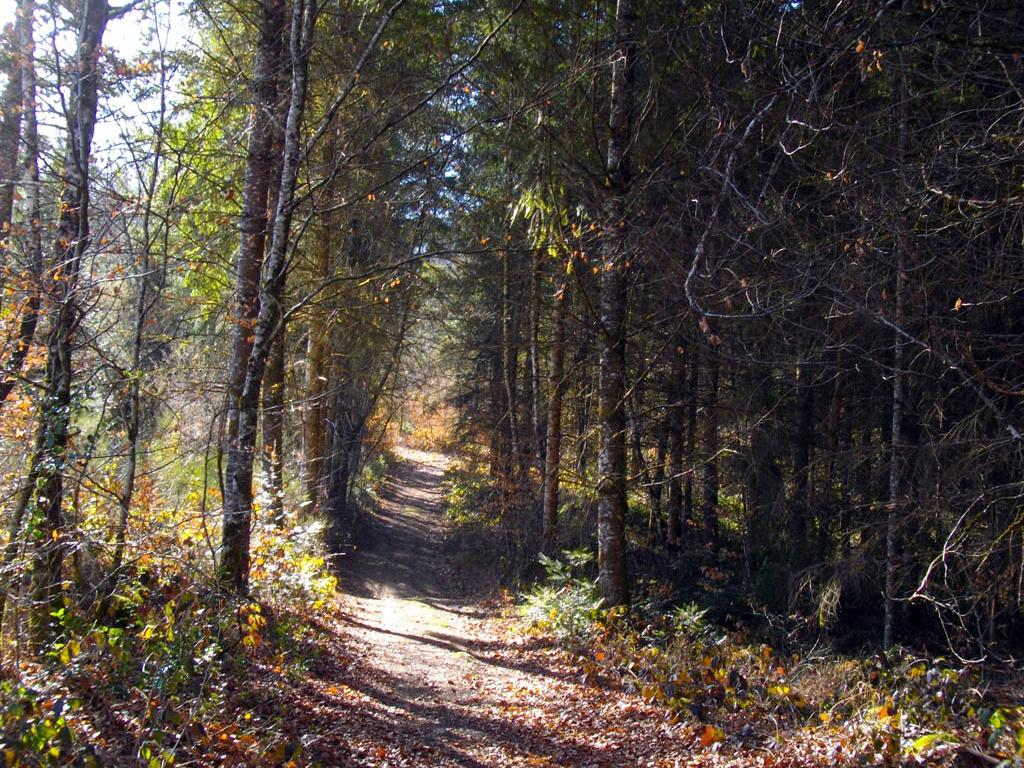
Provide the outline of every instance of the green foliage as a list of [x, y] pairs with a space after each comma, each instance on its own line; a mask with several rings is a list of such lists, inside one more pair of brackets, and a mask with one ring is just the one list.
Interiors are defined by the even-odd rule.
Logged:
[[1024, 765], [1024, 706], [1001, 706], [981, 708], [977, 713], [978, 719], [982, 727], [982, 735], [988, 748], [1004, 761], [1000, 764], [1010, 768], [1019, 768]]
[[368, 457], [362, 466], [353, 490], [359, 507], [371, 507], [379, 502], [379, 495], [387, 479], [392, 472], [397, 459], [388, 450], [381, 450]]
[[362, 480], [364, 485], [371, 488], [377, 488], [384, 482], [391, 472], [394, 464], [394, 458], [384, 451], [380, 451], [366, 461], [363, 466], [362, 471]]
[[325, 522], [316, 520], [302, 523], [289, 528], [265, 523], [258, 525], [253, 545], [252, 576], [253, 582], [252, 593], [255, 598], [279, 612], [303, 616], [320, 611], [326, 606], [333, 596], [337, 587], [337, 579], [331, 571], [324, 546]]
[[446, 515], [457, 525], [474, 524], [492, 527], [499, 522], [495, 503], [495, 491], [492, 481], [482, 469], [470, 462], [452, 464], [446, 472], [445, 477], [447, 491], [446, 500]]
[[674, 635], [688, 638], [695, 641], [709, 641], [715, 633], [715, 627], [706, 619], [708, 608], [702, 608], [694, 603], [687, 603], [672, 608], [669, 613], [669, 622]]
[[31, 766], [95, 766], [100, 765], [91, 749], [81, 744], [72, 731], [67, 718], [68, 713], [81, 706], [78, 700], [60, 697], [51, 698], [33, 689], [5, 680], [0, 685], [0, 750], [5, 768], [27, 768]]
[[583, 570], [593, 561], [593, 555], [587, 550], [564, 550], [564, 561], [541, 554], [539, 560], [546, 573], [544, 581], [528, 593], [522, 606], [523, 615], [537, 628], [550, 632], [562, 645], [575, 648], [584, 646], [594, 638], [602, 602], [596, 580], [583, 576]]

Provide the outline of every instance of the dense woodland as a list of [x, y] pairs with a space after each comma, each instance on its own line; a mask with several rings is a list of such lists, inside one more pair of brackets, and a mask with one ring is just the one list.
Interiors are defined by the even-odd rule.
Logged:
[[[264, 628], [325, 607], [396, 443], [419, 441], [450, 453], [453, 521], [505, 585], [524, 588], [564, 550], [591, 550], [601, 611], [635, 604], [662, 616], [693, 603], [720, 627], [799, 648], [819, 643], [856, 656], [905, 647], [984, 670], [1015, 670], [1024, 629], [1024, 9], [1015, 0], [712, 0], [708, 2], [484, 0], [256, 0], [16, 2], [0, 41], [0, 462], [4, 528], [0, 589], [5, 696], [28, 700], [28, 680], [56, 664], [97, 670], [110, 653], [127, 681], [132, 658], [176, 658], [178, 645], [209, 649], [208, 663], [255, 653]], [[171, 759], [139, 736], [131, 763]], [[9, 740], [39, 709], [1, 723]], [[180, 659], [187, 681], [205, 674]]]

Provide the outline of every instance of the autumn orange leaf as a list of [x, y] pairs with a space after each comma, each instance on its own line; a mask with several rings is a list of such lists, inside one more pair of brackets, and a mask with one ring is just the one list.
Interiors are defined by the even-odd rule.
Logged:
[[700, 739], [701, 745], [705, 747], [723, 740], [724, 738], [724, 733], [721, 729], [709, 724], [704, 726]]

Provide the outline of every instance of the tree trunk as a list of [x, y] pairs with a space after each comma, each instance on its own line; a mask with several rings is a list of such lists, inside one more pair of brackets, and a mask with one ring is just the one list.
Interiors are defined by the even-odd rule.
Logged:
[[[6, 244], [12, 231], [15, 190], [14, 180], [17, 176], [18, 161], [24, 108], [27, 104], [24, 100], [25, 91], [23, 81], [25, 68], [21, 60], [25, 35], [25, 26], [32, 23], [31, 16], [26, 16], [26, 5], [23, 1], [18, 4], [14, 27], [10, 28], [9, 57], [5, 63], [7, 81], [0, 99], [0, 257], [6, 256]], [[2, 301], [4, 276], [0, 273], [0, 301]]]
[[[893, 336], [893, 363], [891, 405], [891, 421], [889, 471], [889, 498], [886, 506], [885, 563], [883, 648], [888, 649], [893, 645], [896, 605], [895, 588], [896, 572], [896, 548], [895, 531], [897, 516], [897, 508], [901, 505], [903, 460], [904, 372], [904, 340], [897, 331]], [[904, 320], [905, 261], [901, 242], [897, 242], [895, 303], [894, 324], [902, 329]]]
[[598, 464], [598, 561], [601, 592], [607, 606], [628, 604], [629, 594], [625, 555], [625, 518], [627, 510], [624, 394], [625, 390], [625, 333], [627, 249], [627, 203], [631, 180], [629, 154], [632, 130], [635, 43], [634, 36], [634, 0], [618, 0], [616, 9], [610, 113], [610, 131], [606, 166], [607, 186], [604, 210], [600, 318], [599, 405], [602, 441]]
[[681, 338], [673, 354], [667, 396], [666, 430], [668, 439], [668, 471], [669, 479], [666, 528], [666, 542], [670, 548], [679, 548], [682, 542], [684, 509], [683, 508], [683, 486], [685, 435], [687, 409], [685, 400], [687, 359], [693, 352], [687, 352]]
[[86, 0], [82, 7], [76, 46], [77, 54], [71, 81], [71, 94], [68, 100], [67, 143], [49, 293], [51, 325], [47, 341], [47, 358], [41, 418], [44, 423], [43, 436], [35, 462], [37, 474], [35, 504], [38, 511], [39, 531], [32, 572], [32, 609], [30, 613], [30, 636], [36, 646], [44, 646], [58, 629], [54, 615], [63, 605], [62, 568], [65, 550], [62, 515], [64, 488], [63, 476], [68, 452], [70, 419], [73, 406], [71, 392], [73, 374], [72, 355], [74, 336], [80, 320], [76, 296], [82, 261], [89, 244], [89, 207], [90, 197], [89, 162], [98, 102], [98, 84], [97, 59], [109, 12], [106, 0]]
[[511, 255], [508, 250], [502, 250], [502, 377], [505, 394], [507, 427], [511, 455], [508, 460], [511, 474], [517, 485], [522, 468], [522, 454], [519, 431], [517, 383], [518, 373], [518, 355], [515, 340], [512, 292], [512, 272]]
[[488, 396], [490, 411], [490, 439], [489, 452], [490, 474], [499, 484], [502, 490], [501, 500], [505, 502], [504, 488], [508, 481], [509, 461], [508, 431], [505, 427], [505, 422], [508, 411], [507, 392], [504, 383], [503, 363], [502, 358], [501, 325], [499, 322], [493, 330], [487, 356], [488, 360]]
[[[20, 0], [17, 12], [21, 63], [17, 79], [21, 86], [20, 109], [21, 133], [24, 146], [22, 176], [26, 183], [24, 213], [27, 235], [26, 250], [29, 256], [28, 275], [30, 283], [29, 294], [22, 309], [13, 349], [0, 374], [0, 408], [16, 384], [25, 360], [35, 337], [40, 312], [44, 261], [42, 234], [40, 192], [39, 145], [36, 106], [36, 83], [34, 27], [34, 0]], [[0, 277], [0, 295], [4, 289]], [[9, 213], [4, 221], [9, 220], [13, 214]], [[13, 157], [17, 156], [16, 142]], [[13, 186], [11, 200], [13, 205]]]
[[[283, 459], [285, 367], [285, 329], [282, 323], [269, 355], [262, 394], [262, 433], [261, 460], [264, 476], [264, 489], [270, 500], [270, 515], [275, 524], [279, 526], [284, 525], [284, 476]], [[274, 124], [273, 156], [274, 160], [269, 182], [268, 203], [268, 228], [272, 231], [279, 200], [284, 149], [283, 144], [283, 127], [287, 119], [288, 99], [279, 98]]]
[[720, 354], [716, 346], [708, 345], [705, 349], [707, 361], [705, 375], [706, 385], [703, 389], [703, 413], [702, 436], [704, 458], [702, 468], [702, 509], [705, 540], [712, 552], [718, 549], [718, 507], [719, 501], [718, 446], [718, 406]]
[[[303, 491], [304, 495], [303, 516], [310, 516], [318, 514], [323, 493], [323, 483], [325, 456], [325, 414], [327, 410], [327, 383], [329, 347], [329, 333], [327, 325], [327, 311], [320, 302], [315, 302], [310, 308], [307, 324], [308, 331], [303, 412]], [[318, 280], [322, 282], [329, 278], [331, 237], [329, 231], [323, 231], [318, 242], [313, 245], [316, 261], [314, 271]]]
[[273, 163], [274, 131], [273, 118], [278, 98], [278, 73], [283, 67], [280, 38], [285, 22], [285, 5], [283, 0], [260, 0], [259, 36], [253, 67], [252, 103], [240, 233], [240, 243], [235, 266], [235, 292], [232, 300], [235, 324], [228, 376], [228, 401], [226, 431], [227, 470], [225, 476], [222, 539], [219, 569], [225, 585], [234, 590], [243, 591], [247, 582], [252, 501], [252, 454], [246, 452], [244, 429], [254, 430], [255, 425], [243, 424], [243, 391], [255, 338], [254, 330], [260, 310], [260, 275], [264, 255], [268, 224], [268, 196]]
[[542, 406], [540, 348], [539, 335], [541, 307], [541, 261], [540, 252], [534, 248], [532, 256], [529, 310], [528, 379], [528, 395], [531, 409], [532, 433], [531, 446], [535, 465], [543, 468], [545, 460], [545, 443], [546, 437], [544, 425], [544, 410]]
[[267, 493], [270, 498], [270, 513], [276, 525], [284, 525], [284, 512], [283, 483], [284, 464], [283, 455], [285, 364], [285, 335], [283, 326], [273, 344], [266, 370], [262, 398], [262, 422], [263, 442], [261, 455]]
[[[0, 406], [9, 393], [34, 337], [41, 300], [41, 286], [44, 257], [42, 243], [40, 198], [39, 193], [39, 158], [36, 104], [36, 87], [34, 26], [35, 0], [20, 0], [18, 8], [22, 65], [20, 80], [22, 89], [24, 156], [23, 177], [26, 181], [25, 203], [32, 284], [30, 297], [21, 317], [15, 350], [4, 372], [9, 377], [0, 381]], [[22, 544], [20, 537], [28, 505], [32, 500], [39, 469], [38, 458], [43, 452], [46, 420], [39, 418], [35, 440], [24, 479], [9, 520], [7, 541], [0, 564], [0, 575], [11, 571]], [[0, 633], [1, 637], [9, 585], [0, 583]]]
[[[896, 609], [896, 572], [897, 566], [896, 527], [898, 516], [903, 513], [903, 478], [905, 458], [904, 410], [905, 390], [905, 340], [901, 334], [906, 320], [905, 314], [906, 264], [908, 231], [905, 222], [897, 220], [895, 226], [895, 294], [892, 379], [888, 498], [886, 521], [883, 644], [885, 650], [891, 648], [894, 641]], [[907, 180], [909, 112], [909, 95], [904, 61], [899, 64], [896, 77], [898, 158], [900, 163], [898, 178], [904, 189], [909, 185]], [[902, 0], [902, 13], [909, 14], [911, 5], [909, 0]]]
[[[623, 325], [625, 299], [623, 278], [618, 264], [605, 273], [603, 281], [601, 318], [602, 326], [600, 365], [599, 404], [602, 442], [598, 460], [598, 523], [599, 575], [602, 593], [607, 605], [614, 606], [628, 603], [629, 597], [625, 558], [625, 518], [627, 509], [625, 432], [626, 426], [623, 404], [625, 368]], [[606, 231], [606, 245], [615, 235]]]
[[21, 536], [25, 521], [25, 515], [33, 499], [40, 466], [37, 459], [43, 450], [45, 435], [45, 425], [41, 419], [37, 427], [34, 447], [25, 477], [18, 492], [8, 523], [8, 537], [0, 564], [0, 574], [12, 573], [10, 582], [0, 585], [0, 632], [2, 632], [8, 595], [13, 590], [17, 580], [17, 574], [13, 567], [23, 544]]
[[806, 565], [808, 552], [807, 547], [809, 529], [810, 497], [810, 466], [813, 434], [814, 400], [814, 391], [810, 372], [804, 364], [797, 368], [796, 379], [797, 419], [798, 426], [797, 435], [793, 447], [793, 493], [789, 518], [789, 530], [791, 563], [796, 570]]
[[568, 286], [564, 283], [555, 298], [550, 346], [549, 395], [547, 406], [547, 430], [545, 452], [543, 530], [543, 547], [549, 554], [554, 550], [557, 537], [559, 494], [559, 475], [562, 434], [561, 430], [563, 397], [565, 389], [564, 364], [565, 324], [568, 295]]
[[697, 453], [697, 436], [698, 410], [700, 391], [700, 347], [692, 346], [689, 356], [689, 370], [687, 400], [687, 416], [685, 462], [685, 476], [683, 500], [682, 535], [685, 540], [690, 522], [694, 517], [694, 476]]
[[286, 276], [286, 254], [295, 202], [295, 191], [302, 152], [301, 125], [306, 102], [309, 55], [313, 40], [317, 5], [315, 0], [296, 0], [293, 5], [289, 47], [292, 61], [290, 98], [285, 130], [280, 189], [270, 246], [259, 293], [259, 308], [250, 353], [245, 363], [244, 380], [235, 407], [236, 435], [228, 444], [220, 571], [223, 583], [232, 590], [242, 592], [247, 588], [249, 561], [249, 546], [253, 496], [252, 481], [260, 391], [271, 348], [281, 330], [283, 312], [282, 307]]
[[[829, 406], [828, 427], [828, 456], [824, 483], [825, 495], [822, 507], [822, 519], [819, 525], [818, 546], [818, 557], [824, 559], [830, 554], [833, 531], [837, 518], [836, 509], [843, 506], [842, 497], [846, 490], [846, 483], [838, 479], [837, 463], [840, 459], [842, 440], [841, 430], [843, 425], [845, 371], [843, 370], [844, 360], [841, 346], [835, 354], [834, 384]], [[844, 468], [849, 467], [849, 462], [845, 461]]]
[[576, 405], [574, 430], [577, 446], [577, 452], [575, 464], [577, 476], [584, 477], [590, 459], [591, 445], [591, 430], [592, 402], [594, 394], [593, 374], [590, 359], [594, 339], [596, 322], [590, 315], [582, 316], [577, 348], [569, 370], [576, 373], [578, 379], [576, 396], [572, 400]]

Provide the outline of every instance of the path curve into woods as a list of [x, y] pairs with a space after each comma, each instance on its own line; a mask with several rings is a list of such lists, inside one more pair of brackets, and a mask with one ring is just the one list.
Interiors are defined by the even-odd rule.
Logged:
[[475, 599], [459, 586], [461, 576], [445, 558], [442, 478], [446, 459], [438, 454], [405, 451], [405, 462], [386, 487], [381, 510], [369, 519], [361, 548], [344, 562], [342, 609], [335, 647], [318, 660], [302, 690], [296, 690], [295, 727], [308, 759], [322, 765], [409, 766], [662, 766], [704, 764], [694, 726], [670, 723], [663, 712], [629, 693], [581, 679], [579, 667], [564, 653], [526, 634], [491, 601]]

